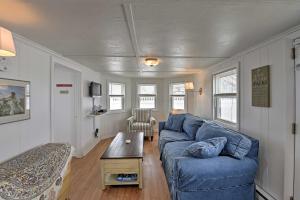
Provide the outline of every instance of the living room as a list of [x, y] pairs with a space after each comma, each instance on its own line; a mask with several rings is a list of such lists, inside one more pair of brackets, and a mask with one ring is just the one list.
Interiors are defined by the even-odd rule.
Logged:
[[[240, 200], [257, 199], [280, 200], [300, 199], [300, 160], [299, 117], [300, 41], [300, 2], [296, 0], [222, 1], [191, 0], [181, 1], [164, 0], [118, 1], [95, 0], [79, 1], [42, 1], [0, 0], [0, 188], [0, 199], [203, 199], [233, 199]], [[205, 148], [208, 157], [182, 154], [194, 148]], [[216, 156], [210, 154], [217, 149]], [[232, 146], [237, 146], [233, 153]]]

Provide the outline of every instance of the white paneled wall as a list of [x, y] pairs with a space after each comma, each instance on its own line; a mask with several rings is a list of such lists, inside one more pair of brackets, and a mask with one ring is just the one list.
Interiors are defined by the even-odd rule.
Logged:
[[[232, 66], [236, 63], [240, 63], [240, 130], [245, 133], [260, 140], [259, 163], [259, 169], [257, 174], [256, 183], [266, 192], [278, 200], [287, 199], [291, 193], [285, 195], [284, 190], [291, 192], [291, 186], [284, 181], [286, 176], [290, 176], [291, 166], [290, 152], [293, 147], [289, 138], [291, 134], [290, 130], [290, 126], [292, 122], [293, 114], [288, 107], [293, 100], [289, 90], [286, 88], [292, 88], [293, 71], [291, 59], [287, 56], [290, 49], [286, 47], [292, 42], [284, 38], [268, 43], [250, 51], [238, 55], [221, 64], [209, 68], [196, 76], [197, 82], [204, 87], [204, 92], [202, 96], [197, 99], [197, 109], [198, 115], [212, 119], [212, 74], [223, 70]], [[266, 65], [271, 65], [271, 108], [265, 108], [253, 107], [252, 102], [251, 70]]]
[[92, 109], [92, 100], [88, 95], [88, 85], [90, 81], [101, 82], [103, 87], [103, 96], [96, 102], [106, 107], [106, 83], [108, 80], [115, 81], [121, 81], [126, 83], [126, 111], [121, 113], [109, 114], [104, 115], [96, 119], [96, 128], [100, 128], [101, 139], [113, 136], [120, 130], [126, 130], [126, 119], [129, 115], [128, 110], [131, 110], [131, 79], [123, 78], [116, 76], [108, 76], [94, 71], [88, 68], [63, 57], [56, 53], [35, 43], [20, 36], [15, 36], [15, 40], [17, 52], [17, 57], [8, 58], [5, 63], [9, 70], [5, 72], [0, 72], [0, 78], [18, 79], [31, 81], [31, 119], [23, 121], [0, 125], [0, 162], [25, 151], [38, 145], [51, 142], [51, 123], [50, 119], [51, 113], [50, 99], [51, 91], [51, 82], [50, 78], [51, 66], [51, 58], [63, 61], [67, 66], [75, 69], [81, 72], [82, 82], [82, 120], [81, 129], [79, 136], [80, 149], [77, 149], [78, 156], [84, 155], [98, 143], [100, 139], [94, 137], [93, 123], [93, 119], [87, 117], [87, 113]]
[[7, 60], [8, 72], [0, 72], [0, 77], [12, 79], [27, 80], [31, 82], [31, 119], [29, 120], [23, 121], [0, 125], [0, 161], [5, 160], [32, 147], [49, 141], [50, 137], [50, 75], [50, 56], [46, 53], [23, 43], [19, 40], [16, 40], [16, 45], [18, 56], [13, 58], [8, 58]]

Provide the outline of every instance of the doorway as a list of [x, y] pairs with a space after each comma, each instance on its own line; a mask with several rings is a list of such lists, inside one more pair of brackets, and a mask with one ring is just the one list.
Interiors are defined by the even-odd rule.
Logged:
[[65, 63], [56, 61], [52, 61], [52, 67], [51, 71], [52, 76], [51, 81], [52, 81], [51, 110], [51, 142], [64, 143], [68, 143], [75, 147], [75, 150], [78, 150], [79, 144], [79, 138], [78, 138], [80, 127], [80, 93], [81, 73], [71, 68]]

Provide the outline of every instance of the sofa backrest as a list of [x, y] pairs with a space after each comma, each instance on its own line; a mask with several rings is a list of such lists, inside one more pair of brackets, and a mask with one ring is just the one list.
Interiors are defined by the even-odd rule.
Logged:
[[187, 113], [186, 115], [185, 113], [185, 118], [183, 124], [183, 128], [182, 128], [185, 133], [193, 140], [195, 139], [196, 131], [197, 133], [198, 128], [201, 127], [204, 122], [205, 121], [201, 118], [197, 116], [195, 116], [191, 114]]
[[259, 140], [258, 140], [243, 133], [232, 130], [230, 131], [232, 131], [243, 135], [249, 139], [250, 139], [252, 143], [251, 148], [247, 155], [246, 156], [252, 159], [253, 159], [257, 160], [258, 158], [259, 144]]
[[237, 134], [240, 134], [246, 137], [251, 140], [251, 147], [249, 151], [246, 156], [246, 157], [250, 157], [249, 158], [257, 160], [258, 159], [259, 145], [259, 140], [256, 139], [250, 136], [235, 130], [224, 127], [219, 124], [218, 124], [213, 121], [209, 120], [205, 120], [206, 123], [210, 123], [214, 124], [218, 126], [220, 126], [227, 130]]

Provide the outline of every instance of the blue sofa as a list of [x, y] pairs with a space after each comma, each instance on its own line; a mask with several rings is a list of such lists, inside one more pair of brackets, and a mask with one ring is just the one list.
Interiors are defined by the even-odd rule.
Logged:
[[[222, 127], [210, 121], [206, 121], [190, 114], [184, 114], [184, 121], [178, 131], [166, 130], [166, 122], [159, 122], [159, 148], [161, 156], [162, 164], [168, 184], [172, 200], [255, 200], [255, 185], [254, 181], [258, 165], [258, 156], [259, 142], [255, 139], [238, 132]], [[202, 137], [196, 134], [204, 134], [199, 131], [200, 127], [204, 128], [204, 125], [217, 127], [219, 131], [207, 134], [216, 134], [216, 136], [228, 136], [223, 134], [223, 131], [227, 131], [236, 136], [246, 137], [250, 142], [249, 151], [241, 160], [221, 153], [219, 156], [213, 158], [201, 159], [188, 156], [184, 156], [184, 149], [195, 142], [197, 138]]]

